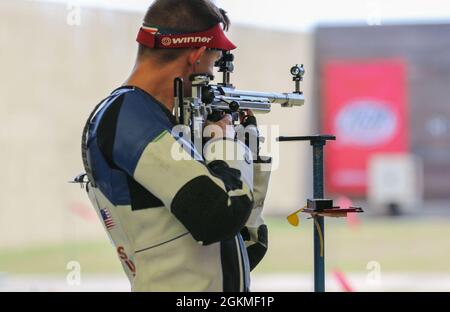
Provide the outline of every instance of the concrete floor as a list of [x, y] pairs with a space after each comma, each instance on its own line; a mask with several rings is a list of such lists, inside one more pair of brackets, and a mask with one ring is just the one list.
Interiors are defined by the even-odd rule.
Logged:
[[[73, 292], [96, 292], [100, 291], [113, 292], [127, 292], [131, 290], [128, 281], [124, 278], [117, 276], [89, 276], [81, 279], [80, 285], [71, 285], [62, 277], [30, 276], [20, 277], [0, 275], [0, 292], [18, 291], [45, 292]], [[420, 291], [431, 292], [438, 291], [436, 292], [450, 291], [450, 274], [426, 273], [397, 274], [393, 273], [386, 274], [384, 273], [379, 280], [372, 280], [365, 274], [350, 274], [345, 277], [352, 290], [358, 292], [393, 292], [402, 291], [413, 292]], [[273, 291], [278, 292], [282, 291], [291, 292], [309, 292], [313, 290], [313, 279], [312, 275], [304, 274], [266, 274], [252, 276], [252, 292], [262, 291], [267, 292]], [[327, 277], [327, 291], [335, 292], [343, 291], [342, 286], [332, 274]]]

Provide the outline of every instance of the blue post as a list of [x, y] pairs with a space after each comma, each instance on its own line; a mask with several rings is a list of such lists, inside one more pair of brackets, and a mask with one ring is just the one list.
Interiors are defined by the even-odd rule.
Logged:
[[[324, 199], [324, 171], [323, 166], [324, 156], [324, 147], [327, 140], [334, 140], [337, 138], [332, 135], [317, 135], [313, 136], [303, 136], [285, 137], [281, 136], [276, 139], [280, 142], [291, 141], [309, 141], [313, 148], [313, 183], [314, 199]], [[314, 219], [313, 231], [314, 237], [314, 292], [325, 292], [325, 263], [324, 259], [325, 255], [324, 218], [323, 216], [315, 216]]]

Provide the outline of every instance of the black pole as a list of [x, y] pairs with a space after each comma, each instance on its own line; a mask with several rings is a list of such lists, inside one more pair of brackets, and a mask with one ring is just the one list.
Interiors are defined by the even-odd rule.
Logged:
[[[314, 242], [314, 292], [325, 292], [325, 270], [324, 255], [325, 251], [324, 222], [324, 216], [313, 216], [314, 224], [313, 228]], [[313, 147], [313, 189], [314, 199], [323, 199], [324, 197], [323, 161], [323, 147], [325, 144], [325, 140], [312, 140], [311, 144]]]
[[184, 124], [184, 106], [183, 108], [184, 102], [184, 94], [183, 79], [179, 77], [178, 77], [174, 79], [174, 97], [177, 98], [179, 111], [174, 113], [179, 117], [178, 123], [179, 122], [180, 124]]

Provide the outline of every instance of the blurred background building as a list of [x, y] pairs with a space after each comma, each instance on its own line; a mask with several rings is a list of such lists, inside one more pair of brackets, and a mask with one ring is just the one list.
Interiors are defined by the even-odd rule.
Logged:
[[[230, 37], [239, 46], [235, 53], [235, 71], [231, 80], [239, 89], [263, 91], [289, 92], [295, 89], [288, 70], [293, 64], [304, 64], [306, 72], [303, 88], [307, 100], [303, 107], [290, 109], [274, 108], [272, 114], [259, 116], [259, 124], [279, 126], [279, 135], [306, 135], [320, 132], [336, 134], [338, 140], [326, 146], [326, 194], [344, 205], [352, 203], [362, 204], [367, 212], [363, 218], [368, 225], [377, 221], [374, 232], [369, 231], [360, 237], [378, 239], [381, 247], [385, 236], [377, 234], [386, 224], [398, 227], [387, 219], [378, 220], [381, 215], [404, 215], [421, 224], [404, 225], [404, 230], [418, 229], [436, 239], [437, 248], [428, 252], [431, 260], [436, 252], [450, 253], [450, 244], [445, 240], [450, 213], [450, 34], [450, 2], [442, 0], [428, 1], [317, 1], [313, 4], [306, 1], [227, 0], [215, 2], [227, 10], [233, 22]], [[3, 165], [0, 193], [0, 272], [41, 274], [40, 268], [10, 267], [19, 259], [32, 258], [27, 250], [51, 249], [56, 245], [66, 255], [58, 260], [65, 263], [85, 252], [84, 242], [106, 242], [107, 238], [84, 191], [68, 181], [83, 170], [80, 154], [81, 130], [92, 108], [125, 80], [133, 65], [136, 53], [135, 37], [149, 0], [46, 1], [3, 0], [0, 4], [0, 161]], [[284, 239], [277, 240], [277, 230], [286, 231], [284, 217], [303, 206], [312, 193], [311, 150], [307, 143], [283, 143], [275, 155], [279, 167], [273, 173], [266, 205], [266, 214], [274, 225], [275, 242], [286, 254], [291, 247]], [[423, 260], [409, 270], [450, 272], [450, 266], [443, 264], [432, 265]], [[372, 254], [348, 270], [365, 271]], [[47, 272], [53, 273], [46, 255], [40, 255], [37, 261], [46, 261]], [[275, 272], [283, 265], [274, 262], [268, 271]], [[346, 247], [333, 240], [338, 245], [335, 254]], [[110, 271], [117, 272], [118, 265], [112, 263]], [[428, 241], [416, 241], [413, 246], [420, 246]], [[312, 253], [307, 245], [303, 253]], [[434, 217], [445, 224], [435, 224]], [[56, 272], [67, 272], [64, 266]], [[344, 257], [341, 264], [352, 260]], [[439, 229], [431, 235], [429, 229]], [[369, 242], [363, 240], [351, 246]]]

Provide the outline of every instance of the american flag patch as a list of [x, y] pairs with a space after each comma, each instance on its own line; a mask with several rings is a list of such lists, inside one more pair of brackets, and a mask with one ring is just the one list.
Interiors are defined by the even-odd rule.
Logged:
[[116, 226], [110, 214], [107, 209], [100, 209], [100, 211], [101, 215], [106, 227], [108, 230]]

